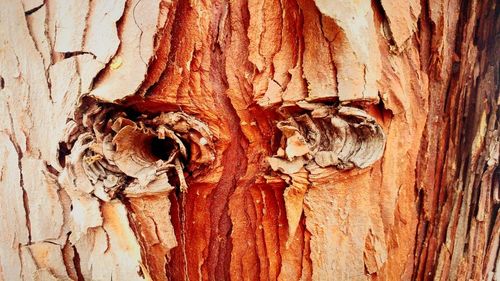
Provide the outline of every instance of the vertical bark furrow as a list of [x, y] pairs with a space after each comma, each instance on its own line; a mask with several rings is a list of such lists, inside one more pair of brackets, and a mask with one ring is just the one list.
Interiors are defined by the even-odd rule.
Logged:
[[[224, 118], [228, 128], [230, 141], [228, 147], [224, 150], [222, 158], [223, 171], [218, 183], [215, 187], [213, 192], [210, 196], [210, 216], [212, 225], [211, 229], [208, 260], [209, 278], [216, 280], [229, 280], [229, 269], [232, 246], [231, 237], [232, 224], [229, 213], [229, 200], [235, 189], [240, 179], [246, 171], [247, 160], [245, 154], [246, 141], [240, 129], [240, 120], [230, 100], [226, 94], [228, 90], [227, 81], [225, 74], [224, 65], [226, 64], [225, 55], [223, 48], [227, 42], [228, 37], [224, 37], [222, 42], [214, 41], [210, 43], [213, 51], [211, 58], [211, 72], [210, 79], [214, 93], [217, 107], [222, 110]], [[225, 30], [218, 29], [226, 18], [222, 17], [227, 4], [224, 0], [220, 3], [216, 3], [213, 9], [214, 15], [212, 25], [212, 34], [217, 30], [219, 34], [224, 34]], [[214, 35], [213, 40], [218, 39]]]
[[[427, 247], [417, 246], [417, 266], [414, 273], [414, 277], [432, 276], [438, 280], [472, 279], [476, 280], [492, 278], [499, 271], [491, 262], [486, 266], [488, 243], [495, 240], [491, 228], [498, 219], [496, 204], [493, 199], [495, 182], [489, 178], [498, 165], [498, 157], [490, 153], [498, 148], [498, 76], [498, 57], [495, 52], [496, 44], [493, 34], [498, 31], [498, 8], [490, 1], [482, 2], [473, 1], [462, 3], [460, 17], [455, 25], [450, 25], [456, 35], [452, 49], [452, 60], [443, 61], [443, 68], [449, 69], [448, 73], [458, 78], [451, 80], [448, 87], [432, 93], [431, 112], [443, 112], [443, 123], [446, 128], [445, 133], [435, 131], [437, 127], [429, 124], [425, 135], [428, 146], [437, 150], [431, 154], [440, 160], [433, 164], [433, 159], [423, 156], [420, 161], [428, 165], [435, 165], [436, 179], [433, 183], [422, 177], [419, 181], [420, 186], [424, 188], [423, 213], [420, 219], [419, 237], [423, 237], [416, 241]], [[433, 43], [442, 39], [432, 38]], [[431, 82], [437, 86], [443, 82]], [[431, 66], [431, 71], [440, 70]]]

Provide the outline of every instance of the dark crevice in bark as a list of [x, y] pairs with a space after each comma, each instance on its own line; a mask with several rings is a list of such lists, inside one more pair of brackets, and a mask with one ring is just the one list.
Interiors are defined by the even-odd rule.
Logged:
[[96, 58], [96, 57], [93, 53], [85, 51], [76, 51], [72, 52], [66, 52], [62, 53], [65, 59], [70, 58], [76, 56], [84, 55], [87, 54], [91, 55], [95, 60]]
[[55, 168], [51, 165], [47, 163], [45, 163], [45, 165], [47, 172], [55, 176], [55, 177], [59, 176], [60, 172]]
[[44, 3], [40, 4], [40, 5], [33, 8], [29, 10], [25, 11], [25, 15], [28, 16], [34, 13], [44, 6], [46, 4]]
[[[74, 255], [74, 250], [69, 240], [66, 240], [66, 242], [62, 246], [58, 244], [57, 243], [55, 244], [61, 246], [61, 250], [63, 261], [64, 266], [67, 273], [71, 280], [78, 280], [78, 276], [75, 268], [74, 259], [75, 253]], [[70, 233], [65, 233], [66, 239], [70, 238], [69, 237]]]
[[372, 0], [372, 7], [374, 8], [374, 12], [379, 15], [380, 15], [380, 17], [382, 28], [383, 33], [387, 40], [388, 45], [392, 48], [389, 49], [391, 50], [394, 48], [399, 48], [396, 43], [390, 26], [389, 19], [385, 11], [381, 2], [381, 0]]
[[432, 30], [433, 28], [429, 18], [429, 4], [427, 0], [421, 0], [420, 5], [421, 3], [421, 11], [420, 16], [417, 23], [419, 32], [418, 36], [418, 43], [420, 58], [421, 67], [420, 69], [426, 73], [428, 73], [429, 69], [430, 60], [431, 52]]
[[23, 203], [26, 215], [26, 221], [28, 233], [28, 244], [32, 243], [31, 242], [31, 225], [30, 214], [29, 201], [27, 193], [24, 187], [24, 180], [22, 174], [22, 167], [19, 161], [19, 165], [21, 177], [20, 182], [23, 194]]
[[78, 281], [84, 281], [85, 279], [83, 276], [81, 269], [81, 265], [80, 258], [79, 254], [75, 246], [72, 246], [72, 247], [74, 254], [73, 261], [76, 272], [77, 273]]

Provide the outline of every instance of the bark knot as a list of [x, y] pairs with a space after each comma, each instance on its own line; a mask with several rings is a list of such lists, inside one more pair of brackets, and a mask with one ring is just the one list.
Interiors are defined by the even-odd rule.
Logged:
[[307, 111], [301, 115], [292, 116], [285, 120], [278, 122], [277, 127], [282, 133], [281, 146], [273, 157], [267, 158], [272, 170], [288, 174], [296, 173], [303, 167], [313, 163], [323, 168], [332, 167], [342, 170], [356, 168], [366, 168], [381, 158], [385, 147], [385, 135], [379, 124], [364, 110], [349, 106], [340, 106], [320, 105], [303, 102], [298, 105]]
[[195, 172], [201, 166], [210, 164], [215, 159], [212, 133], [207, 125], [184, 112], [166, 112], [153, 116], [137, 113], [119, 105], [99, 102], [89, 97], [83, 98], [75, 113], [75, 118], [69, 121], [64, 142], [66, 152], [63, 172], [59, 178], [71, 187], [94, 195], [107, 202], [121, 194], [130, 197], [168, 193], [177, 186], [184, 193], [187, 189], [184, 172]]

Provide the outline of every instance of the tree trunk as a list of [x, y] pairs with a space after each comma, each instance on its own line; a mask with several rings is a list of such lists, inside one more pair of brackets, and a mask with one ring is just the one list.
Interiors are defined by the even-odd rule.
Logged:
[[0, 280], [466, 280], [500, 280], [500, 256], [499, 103], [499, 11], [496, 0], [349, 1], [329, 0], [237, 0], [233, 1], [107, 0], [3, 0], [0, 11], [0, 192]]

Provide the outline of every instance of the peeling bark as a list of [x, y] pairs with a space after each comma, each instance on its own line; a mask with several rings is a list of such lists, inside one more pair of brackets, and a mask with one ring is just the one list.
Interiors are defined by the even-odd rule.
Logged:
[[498, 173], [500, 138], [498, 124], [499, 106], [498, 9], [495, 1], [387, 1], [264, 0], [218, 1], [117, 0], [71, 1], [5, 0], [0, 13], [0, 167], [0, 280], [454, 280], [500, 280], [500, 183]]

